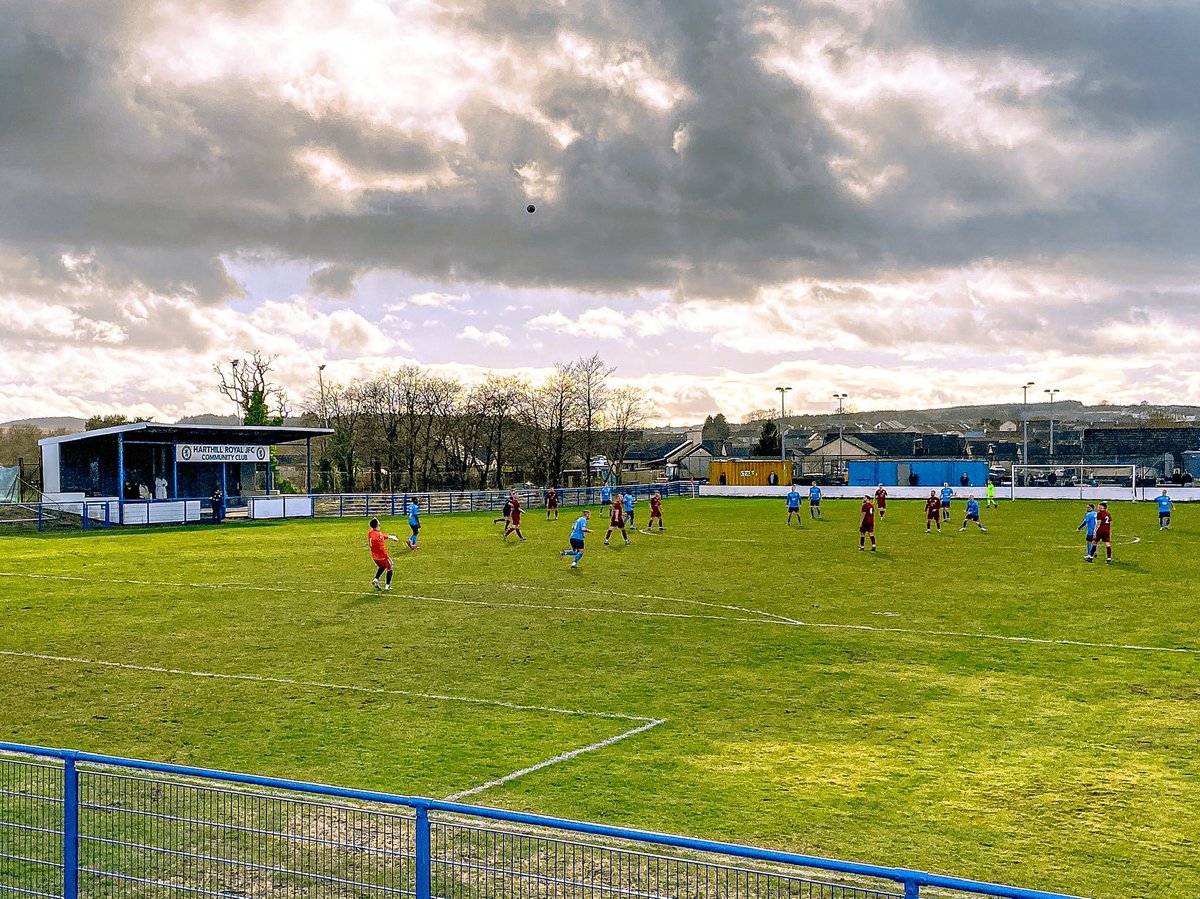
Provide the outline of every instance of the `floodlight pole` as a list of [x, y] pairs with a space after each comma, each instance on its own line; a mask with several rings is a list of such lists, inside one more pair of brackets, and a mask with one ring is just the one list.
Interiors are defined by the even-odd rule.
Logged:
[[321, 411], [324, 427], [329, 428], [329, 421], [325, 398], [323, 382], [323, 372], [327, 364], [320, 364], [318, 367], [319, 392], [321, 405]]
[[783, 432], [785, 412], [785, 394], [793, 388], [789, 387], [776, 387], [775, 389], [780, 392], [781, 400], [781, 415], [779, 429], [781, 448], [781, 461], [785, 461], [786, 457], [784, 449]]
[[838, 455], [838, 465], [839, 477], [842, 477], [843, 461], [843, 442], [844, 428], [843, 405], [843, 400], [849, 396], [845, 393], [836, 393], [832, 396], [838, 400], [839, 430]]
[[235, 425], [240, 424], [242, 419], [241, 410], [241, 403], [239, 399], [239, 392], [238, 371], [240, 360], [236, 358], [231, 360], [234, 399], [235, 405]]
[[1054, 396], [1061, 390], [1056, 388], [1054, 389], [1046, 389], [1043, 391], [1050, 396], [1050, 413], [1049, 417], [1050, 435], [1049, 451], [1051, 464], [1053, 464], [1054, 458], [1054, 421], [1053, 410]]
[[1035, 382], [1028, 382], [1022, 386], [1023, 394], [1023, 447], [1022, 462], [1026, 467], [1030, 464], [1028, 454], [1028, 422], [1027, 399], [1027, 392], [1030, 386], [1035, 386]]

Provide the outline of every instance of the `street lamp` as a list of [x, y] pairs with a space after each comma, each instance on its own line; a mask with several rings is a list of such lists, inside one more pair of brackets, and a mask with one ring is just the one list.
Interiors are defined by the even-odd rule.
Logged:
[[1028, 447], [1028, 423], [1027, 400], [1027, 392], [1030, 387], [1035, 386], [1035, 382], [1028, 382], [1022, 386], [1023, 394], [1023, 443], [1022, 462], [1025, 466], [1029, 466]]
[[325, 398], [323, 383], [323, 372], [326, 367], [325, 363], [318, 366], [318, 375], [321, 409], [324, 426], [327, 428], [329, 427], [328, 421], [329, 421]]
[[231, 360], [233, 387], [233, 397], [235, 404], [235, 425], [241, 423], [241, 410], [240, 391], [238, 379], [238, 368], [241, 360], [236, 358]]
[[781, 462], [787, 459], [784, 451], [783, 432], [785, 412], [785, 399], [786, 393], [792, 389], [791, 387], [776, 387], [775, 389], [780, 392], [781, 400], [781, 416], [779, 430], [781, 449]]
[[1045, 389], [1044, 392], [1050, 396], [1050, 437], [1049, 450], [1051, 463], [1053, 463], [1054, 457], [1054, 422], [1053, 411], [1054, 395], [1061, 391], [1056, 388], [1054, 389]]
[[849, 396], [845, 393], [836, 393], [832, 396], [838, 400], [839, 429], [838, 458], [838, 463], [839, 479], [842, 475], [843, 462], [842, 458], [843, 454], [843, 433], [844, 429], [843, 406], [843, 400]]

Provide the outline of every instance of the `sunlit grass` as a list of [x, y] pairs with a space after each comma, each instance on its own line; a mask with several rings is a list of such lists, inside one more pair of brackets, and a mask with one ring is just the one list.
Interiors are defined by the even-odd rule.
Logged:
[[[471, 796], [471, 801], [1098, 896], [1194, 897], [1200, 893], [1200, 752], [1200, 642], [1194, 514], [1184, 505], [1171, 532], [1159, 532], [1151, 505], [1116, 505], [1116, 565], [1084, 565], [1079, 503], [1022, 503], [983, 513], [990, 531], [925, 535], [920, 505], [895, 501], [878, 529], [879, 553], [858, 552], [857, 503], [828, 501], [825, 520], [787, 529], [782, 501], [668, 500], [667, 531], [606, 548], [595, 533], [579, 570], [559, 561], [574, 510], [555, 523], [530, 513], [525, 543], [502, 542], [491, 515], [427, 517], [418, 553], [398, 548], [393, 592], [375, 592], [363, 521], [346, 520], [0, 539], [0, 651], [4, 695], [0, 731], [5, 739], [434, 796], [452, 795], [659, 718], [663, 725]], [[400, 518], [384, 526], [407, 533]]]

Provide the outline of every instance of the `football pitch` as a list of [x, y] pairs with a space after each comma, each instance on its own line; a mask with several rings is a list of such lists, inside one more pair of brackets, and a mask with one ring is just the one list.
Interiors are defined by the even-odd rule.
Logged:
[[[0, 538], [0, 733], [2, 739], [484, 804], [1101, 897], [1200, 896], [1200, 560], [1200, 509], [1179, 508], [1171, 531], [1159, 531], [1153, 504], [1113, 503], [1115, 565], [1083, 564], [1082, 503], [1008, 502], [983, 513], [989, 532], [960, 532], [962, 502], [942, 534], [925, 535], [921, 502], [893, 501], [878, 527], [879, 553], [858, 552], [858, 502], [825, 501], [825, 519], [787, 528], [782, 500], [669, 499], [664, 503], [667, 531], [601, 545], [606, 519], [597, 509], [581, 568], [559, 561], [576, 509], [548, 523], [541, 509], [526, 513], [523, 542], [503, 542], [490, 514], [426, 517], [417, 553], [393, 543], [396, 571], [392, 593], [372, 590], [365, 521], [348, 519]], [[409, 530], [399, 515], [383, 528], [404, 538]]]

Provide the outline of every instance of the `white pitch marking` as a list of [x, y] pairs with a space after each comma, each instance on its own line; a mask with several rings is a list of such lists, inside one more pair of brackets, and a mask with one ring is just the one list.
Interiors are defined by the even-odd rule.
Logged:
[[[764, 617], [750, 618], [651, 611], [646, 610], [605, 608], [526, 603], [516, 603], [436, 597], [394, 591], [386, 594], [394, 598], [445, 604], [487, 607], [578, 612], [596, 614], [620, 614], [635, 617], [653, 617], [714, 620], [718, 621], [800, 623], [792, 619], [756, 610], [742, 610], [737, 607], [689, 601], [699, 605], [712, 605], [730, 610], [750, 611]], [[0, 577], [20, 577], [39, 580], [55, 580], [126, 585], [210, 589], [237, 589], [261, 592], [294, 594], [299, 593], [327, 596], [351, 596], [376, 595], [374, 591], [364, 590], [354, 591], [229, 583], [189, 582], [185, 583], [153, 582], [143, 580], [86, 578], [77, 576], [0, 572]], [[635, 594], [607, 594], [602, 591], [588, 591], [600, 595], [635, 596]], [[521, 589], [543, 589], [531, 585], [525, 586], [515, 585]], [[670, 599], [666, 597], [646, 597], [651, 598]], [[690, 600], [673, 600], [685, 603]]]
[[640, 722], [656, 721], [651, 717], [613, 713], [566, 709], [447, 694], [434, 694], [409, 691], [248, 674], [235, 674], [190, 670], [48, 654], [8, 650], [0, 650], [0, 656], [16, 657], [136, 671], [202, 678], [262, 683], [383, 695], [390, 695], [411, 698], [494, 706], [519, 711], [529, 711]]
[[[1134, 536], [1131, 540], [1120, 542], [1113, 542], [1113, 545], [1118, 546], [1131, 546], [1141, 543], [1142, 539], [1143, 538]], [[1072, 544], [1070, 545], [1058, 545], [1054, 548], [1065, 549], [1078, 549], [1080, 544]], [[1087, 544], [1085, 539], [1082, 546], [1086, 548]]]
[[[571, 593], [603, 596], [655, 600], [708, 607], [759, 615], [767, 619], [774, 619], [791, 623], [799, 623], [795, 619], [763, 610], [691, 599], [658, 595], [587, 589], [577, 590], [572, 588]], [[555, 589], [551, 586], [522, 584], [461, 581], [412, 580], [406, 583], [439, 586], [476, 586], [500, 589], [538, 591], [545, 592]]]
[[481, 785], [448, 796], [446, 801], [452, 801], [490, 789], [531, 773], [607, 747], [665, 723], [668, 719], [613, 713], [568, 709], [452, 695], [377, 688], [265, 676], [196, 671], [29, 652], [0, 650], [0, 656], [16, 657], [136, 671], [202, 678], [242, 681], [385, 695], [492, 706], [519, 711], [530, 711], [574, 716], [639, 722], [638, 726], [619, 734], [578, 749], [566, 752]]
[[485, 783], [447, 796], [444, 801], [456, 801], [506, 783], [523, 776], [600, 749], [645, 732], [666, 722], [668, 719], [650, 719], [646, 723], [628, 731], [578, 749], [557, 755], [551, 758]]
[[[558, 606], [542, 604], [502, 603], [484, 601], [451, 599], [392, 592], [391, 597], [438, 603], [487, 607], [576, 612], [591, 614], [608, 614], [645, 617], [722, 621], [736, 623], [897, 634], [924, 637], [941, 637], [1047, 645], [1075, 646], [1100, 649], [1189, 654], [1200, 655], [1200, 648], [1150, 646], [1134, 644], [1122, 644], [964, 632], [895, 628], [855, 624], [811, 622], [770, 618], [747, 618], [576, 606]], [[107, 580], [103, 583], [219, 589], [237, 588], [267, 592], [306, 593], [333, 595], [363, 596], [364, 592], [292, 589], [262, 586], [194, 583], [186, 584], [123, 580]], [[100, 582], [96, 579], [71, 576], [8, 573], [0, 571], [0, 577], [23, 577], [37, 579]]]
[[[656, 533], [655, 538], [686, 540], [697, 540], [709, 542], [744, 543], [762, 544], [764, 541], [759, 539], [715, 537], [677, 534]], [[646, 532], [638, 529], [637, 533], [644, 533]]]

